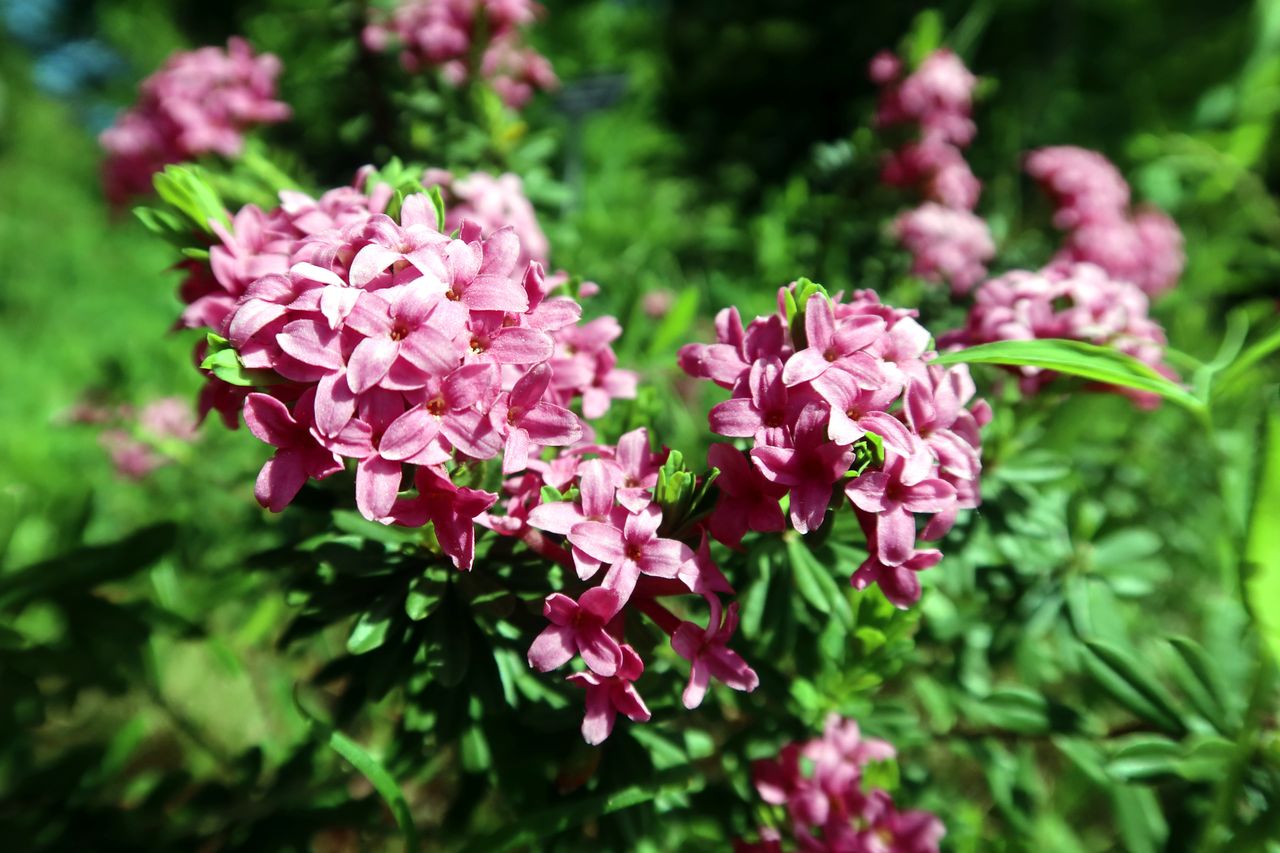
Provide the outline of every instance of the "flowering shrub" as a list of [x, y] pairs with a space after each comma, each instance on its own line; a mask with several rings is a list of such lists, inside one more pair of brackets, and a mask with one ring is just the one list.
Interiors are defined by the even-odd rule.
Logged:
[[[1274, 395], [1253, 386], [1280, 338], [1248, 329], [1275, 306], [1213, 291], [1204, 270], [1268, 272], [1274, 212], [1221, 239], [1202, 199], [1272, 201], [1242, 159], [1258, 141], [1273, 67], [1251, 55], [1253, 82], [1221, 87], [1249, 109], [1228, 133], [1225, 95], [1194, 101], [1213, 129], [1196, 137], [1149, 132], [1165, 101], [1121, 88], [1142, 135], [1127, 142], [1101, 126], [1113, 112], [1053, 94], [1072, 62], [1043, 71], [992, 45], [1019, 29], [979, 10], [948, 27], [924, 13], [895, 51], [874, 58], [875, 127], [814, 140], [788, 62], [769, 61], [766, 81], [725, 53], [802, 50], [813, 92], [831, 93], [824, 35], [798, 9], [706, 27], [710, 4], [570, 4], [547, 20], [532, 2], [366, 2], [311, 8], [270, 0], [237, 14], [260, 45], [287, 59], [295, 124], [276, 137], [283, 148], [164, 165], [140, 222], [168, 243], [182, 278], [179, 347], [195, 343], [200, 412], [225, 422], [193, 453], [190, 407], [78, 408], [126, 479], [170, 466], [143, 489], [104, 475], [92, 438], [38, 428], [41, 401], [89, 382], [88, 399], [141, 399], [182, 382], [182, 358], [150, 337], [173, 302], [152, 284], [157, 257], [113, 224], [111, 261], [69, 220], [57, 312], [39, 287], [5, 294], [10, 374], [34, 378], [5, 388], [17, 435], [0, 525], [0, 672], [6, 695], [1, 771], [14, 844], [32, 849], [143, 845], [163, 849], [694, 849], [888, 851], [894, 850], [1251, 848], [1273, 828], [1280, 770], [1269, 755], [1275, 670], [1268, 657], [1265, 522], [1273, 514]], [[1018, 108], [1045, 138], [1076, 133], [1139, 159], [1145, 186], [1180, 216], [1195, 250], [1184, 293], [1156, 304], [1184, 265], [1178, 225], [1132, 197], [1122, 173], [1096, 153], [1049, 147], [1025, 158], [1054, 210], [1052, 240], [1020, 197]], [[555, 80], [523, 38], [536, 15], [569, 82], [565, 97], [521, 117], [510, 109]], [[704, 131], [681, 125], [679, 101], [728, 70], [745, 98], [690, 98]], [[47, 258], [7, 252], [15, 281], [38, 281]], [[67, 208], [47, 201], [14, 172], [15, 209]], [[78, 491], [54, 493], [39, 480], [64, 457]], [[978, 135], [974, 101], [995, 91], [992, 130]], [[50, 346], [101, 317], [111, 307], [112, 331]], [[732, 143], [738, 125], [771, 138], [743, 156]], [[840, 28], [861, 51], [884, 27]], [[1010, 165], [984, 187], [967, 162]], [[1130, 396], [1079, 395], [1062, 376]], [[960, 60], [982, 43], [983, 83]], [[720, 147], [707, 163], [695, 156], [700, 132]], [[525, 189], [558, 209], [540, 223]], [[830, 30], [847, 12], [826, 3], [821, 23]], [[1160, 320], [1195, 352], [1171, 349]], [[112, 543], [113, 531], [163, 521]]]
[[[936, 817], [924, 811], [899, 811], [887, 791], [869, 787], [864, 777], [865, 766], [894, 757], [894, 747], [884, 740], [863, 737], [856, 722], [832, 715], [827, 718], [822, 736], [805, 742], [785, 744], [776, 759], [757, 760], [753, 766], [753, 781], [760, 798], [770, 805], [783, 807], [795, 846], [789, 849], [832, 852], [883, 851], [897, 853], [936, 853], [946, 830]], [[783, 836], [777, 827], [760, 828], [758, 843], [735, 842], [737, 853], [780, 853], [784, 849]]]
[[[570, 405], [592, 420], [607, 412], [611, 399], [635, 396], [635, 376], [618, 369], [610, 344], [622, 330], [611, 317], [580, 324], [582, 309], [570, 295], [555, 295], [537, 260], [528, 260], [513, 226], [489, 230], [465, 218], [452, 238], [440, 229], [448, 216], [423, 190], [402, 194], [397, 218], [382, 212], [392, 187], [365, 169], [354, 187], [329, 191], [319, 201], [291, 194], [270, 213], [247, 207], [216, 233], [208, 271], [197, 264], [183, 290], [190, 301], [183, 323], [212, 329], [205, 400], [234, 425], [240, 408], [253, 435], [278, 449], [258, 477], [255, 493], [262, 506], [281, 512], [309, 479], [323, 480], [355, 464], [355, 505], [367, 519], [413, 527], [431, 524], [440, 550], [462, 571], [473, 568], [476, 523], [515, 538], [591, 585], [572, 597], [553, 591], [542, 606], [549, 625], [528, 650], [530, 666], [548, 672], [580, 656], [586, 669], [568, 677], [587, 691], [583, 738], [597, 744], [609, 736], [618, 713], [640, 722], [650, 714], [634, 685], [645, 669], [640, 654], [625, 642], [627, 611], [647, 616], [691, 667], [683, 704], [698, 707], [712, 678], [748, 692], [759, 683], [755, 672], [728, 646], [738, 623], [738, 605], [720, 600], [734, 590], [711, 558], [710, 537], [738, 548], [745, 533], [784, 530], [780, 499], [789, 500], [791, 526], [802, 534], [821, 528], [838, 483], [857, 511], [872, 552], [853, 578], [859, 589], [875, 581], [904, 608], [920, 598], [915, 572], [938, 563], [940, 551], [916, 549], [916, 512], [932, 515], [921, 536], [936, 540], [950, 529], [958, 510], [978, 505], [979, 427], [989, 415], [984, 403], [965, 410], [975, 391], [964, 367], [945, 370], [927, 365], [929, 335], [908, 312], [881, 305], [873, 292], [859, 292], [847, 303], [806, 281], [779, 291], [779, 312], [743, 327], [734, 308], [720, 314], [718, 345], [686, 345], [680, 361], [691, 374], [733, 388], [736, 397], [712, 410], [711, 427], [722, 435], [756, 440], [748, 457], [729, 445], [714, 445], [708, 460], [715, 473], [699, 479], [685, 469], [681, 453], [653, 452], [643, 427], [609, 445], [598, 443]], [[504, 499], [459, 483], [475, 465], [501, 455]], [[706, 626], [675, 616], [658, 598], [689, 595], [703, 597], [709, 610]], [[719, 500], [707, 489], [720, 475]], [[568, 447], [549, 461], [541, 451]], [[407, 470], [413, 493], [401, 495]]]
[[401, 64], [411, 73], [426, 69], [438, 69], [446, 81], [456, 86], [475, 78], [483, 79], [493, 87], [507, 105], [519, 109], [530, 99], [535, 91], [554, 89], [558, 81], [547, 59], [521, 41], [520, 28], [534, 20], [541, 13], [541, 6], [531, 0], [405, 0], [387, 17], [376, 15], [364, 29], [364, 44], [373, 51], [399, 47]]
[[282, 66], [277, 58], [269, 54], [255, 55], [246, 40], [232, 37], [225, 50], [213, 46], [176, 54], [158, 71], [142, 83], [139, 103], [123, 113], [112, 127], [102, 133], [100, 141], [108, 156], [102, 168], [106, 194], [113, 203], [120, 205], [133, 196], [150, 194], [153, 175], [169, 164], [193, 160], [210, 153], [233, 158], [242, 149], [244, 132], [255, 126], [283, 121], [291, 115], [288, 105], [275, 100], [276, 80]]

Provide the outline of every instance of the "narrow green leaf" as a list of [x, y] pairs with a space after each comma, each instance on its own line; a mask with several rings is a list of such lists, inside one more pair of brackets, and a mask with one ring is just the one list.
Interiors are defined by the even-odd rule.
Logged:
[[1135, 655], [1113, 643], [1097, 639], [1087, 639], [1085, 644], [1109, 666], [1123, 677], [1162, 713], [1177, 722], [1178, 728], [1184, 728], [1182, 721], [1182, 711], [1164, 686], [1152, 676], [1150, 666], [1138, 660]]
[[650, 353], [666, 353], [673, 349], [676, 343], [688, 339], [689, 331], [696, 317], [700, 294], [696, 288], [688, 287], [679, 294], [652, 335], [649, 348]]
[[440, 233], [445, 233], [446, 221], [446, 208], [439, 185], [433, 185], [427, 191], [428, 196], [436, 213], [437, 229]]
[[328, 732], [328, 745], [346, 760], [369, 781], [390, 809], [400, 830], [408, 853], [418, 850], [418, 837], [408, 804], [399, 785], [382, 764], [357, 743], [339, 731], [333, 730]]
[[1272, 411], [1268, 417], [1266, 454], [1262, 464], [1253, 508], [1245, 557], [1251, 571], [1246, 583], [1246, 590], [1252, 613], [1269, 648], [1273, 661], [1280, 661], [1280, 593], [1280, 512], [1280, 412]]
[[1155, 393], [1196, 412], [1204, 411], [1204, 403], [1184, 388], [1163, 376], [1148, 365], [1115, 349], [1072, 340], [1058, 339], [995, 342], [941, 354], [934, 363], [944, 365], [963, 363], [1037, 367], [1112, 385]]
[[588, 797], [521, 818], [518, 823], [472, 839], [462, 850], [477, 853], [502, 853], [513, 849], [538, 847], [540, 841], [591, 820], [648, 802], [661, 796], [691, 791], [697, 786], [701, 773], [696, 767], [685, 764], [656, 774], [646, 781], [611, 793]]
[[1128, 710], [1168, 731], [1181, 732], [1183, 727], [1176, 712], [1164, 707], [1162, 702], [1154, 701], [1140, 685], [1150, 680], [1145, 674], [1138, 672], [1136, 663], [1130, 658], [1119, 653], [1113, 645], [1100, 641], [1087, 641], [1081, 656], [1086, 670], [1100, 688]]
[[1177, 775], [1178, 765], [1182, 758], [1182, 745], [1165, 737], [1149, 735], [1139, 735], [1127, 739], [1116, 749], [1107, 765], [1107, 770], [1110, 775], [1122, 781]]

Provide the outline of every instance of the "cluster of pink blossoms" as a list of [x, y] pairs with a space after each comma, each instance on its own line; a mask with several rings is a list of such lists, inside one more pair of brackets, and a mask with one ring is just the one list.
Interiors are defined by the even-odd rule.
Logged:
[[[822, 737], [805, 742], [784, 745], [777, 759], [759, 760], [753, 766], [754, 784], [760, 796], [767, 804], [785, 807], [796, 850], [818, 853], [936, 853], [946, 830], [935, 815], [921, 811], [899, 811], [886, 790], [865, 788], [862, 768], [869, 764], [894, 758], [894, 747], [883, 740], [863, 738], [856, 723], [832, 714], [827, 720]], [[774, 827], [761, 828], [758, 843], [735, 842], [735, 853], [783, 853], [783, 834]]]
[[80, 402], [65, 416], [69, 422], [104, 427], [98, 438], [100, 446], [106, 451], [117, 474], [123, 478], [136, 481], [144, 479], [157, 469], [175, 461], [166, 451], [179, 444], [191, 444], [197, 439], [198, 424], [190, 403], [175, 396], [154, 400], [136, 411], [132, 406], [103, 406], [88, 402]]
[[547, 59], [521, 41], [520, 28], [534, 20], [543, 9], [532, 0], [405, 0], [389, 17], [372, 20], [364, 29], [363, 40], [368, 49], [381, 51], [393, 45], [399, 46], [401, 63], [411, 73], [427, 68], [438, 68], [449, 83], [460, 85], [475, 77], [486, 80], [509, 106], [518, 109], [528, 102], [535, 91], [555, 89], [558, 80]]
[[979, 505], [980, 427], [990, 419], [990, 408], [980, 400], [966, 409], [976, 391], [964, 365], [947, 369], [929, 365], [931, 337], [910, 312], [883, 305], [872, 291], [858, 291], [847, 301], [815, 292], [804, 309], [803, 335], [788, 326], [784, 304], [789, 295], [785, 287], [779, 293], [779, 313], [756, 318], [744, 329], [736, 309], [725, 309], [717, 318], [718, 344], [688, 344], [680, 352], [681, 367], [692, 376], [708, 379], [732, 391], [732, 398], [711, 409], [710, 426], [718, 434], [753, 442], [746, 457], [730, 445], [714, 446], [710, 462], [722, 471], [719, 482], [722, 497], [709, 523], [712, 535], [733, 548], [746, 531], [781, 531], [785, 524], [777, 502], [787, 495], [791, 527], [803, 534], [821, 527], [834, 498], [848, 497], [867, 536], [869, 556], [851, 579], [859, 589], [876, 582], [892, 602], [906, 608], [921, 595], [917, 572], [937, 564], [942, 555], [935, 549], [917, 550], [917, 514], [931, 515], [918, 538], [935, 541], [950, 529], [959, 510]]
[[[1177, 375], [1162, 362], [1166, 338], [1160, 325], [1148, 316], [1149, 302], [1146, 294], [1127, 281], [1117, 281], [1099, 266], [1087, 263], [1055, 262], [1039, 272], [1015, 270], [985, 282], [977, 291], [964, 330], [943, 337], [943, 345], [960, 344], [968, 346], [1004, 340], [1069, 339], [1113, 347], [1153, 367], [1172, 379]], [[1018, 368], [1023, 393], [1034, 393], [1056, 377], [1055, 373], [1032, 367]], [[1136, 392], [1125, 392], [1146, 406], [1158, 404], [1158, 396]]]
[[1130, 188], [1118, 169], [1099, 152], [1070, 146], [1054, 146], [1033, 151], [1026, 159], [1026, 171], [1040, 184], [1055, 206], [1054, 224], [1066, 232], [1066, 241], [1054, 260], [1063, 263], [1088, 262], [1103, 268], [1113, 279], [1134, 283], [1152, 297], [1174, 286], [1185, 264], [1182, 235], [1175, 222], [1164, 213], [1149, 206], [1130, 212]]
[[546, 266], [549, 258], [549, 243], [538, 222], [534, 208], [524, 193], [522, 181], [518, 175], [507, 173], [497, 176], [482, 172], [475, 172], [458, 179], [451, 172], [441, 169], [428, 169], [421, 182], [428, 188], [439, 186], [445, 204], [447, 216], [445, 230], [451, 232], [461, 227], [462, 222], [469, 220], [478, 223], [487, 232], [508, 225], [514, 228], [522, 249], [519, 265], [536, 260]]
[[943, 49], [930, 54], [913, 73], [906, 74], [901, 59], [888, 52], [879, 53], [870, 64], [870, 77], [882, 88], [875, 122], [881, 130], [905, 125], [918, 133], [887, 157], [882, 170], [882, 180], [889, 185], [912, 188], [924, 198], [922, 205], [897, 217], [892, 231], [914, 257], [913, 272], [930, 281], [948, 281], [954, 292], [964, 293], [986, 275], [985, 263], [994, 255], [995, 247], [985, 221], [973, 213], [982, 188], [961, 152], [972, 140], [976, 131], [971, 117], [972, 92], [977, 80], [953, 52]]
[[[712, 678], [736, 690], [752, 691], [758, 684], [757, 674], [728, 645], [739, 623], [737, 602], [724, 606], [720, 596], [734, 591], [712, 559], [707, 535], [698, 523], [681, 530], [670, 529], [681, 520], [667, 517], [654, 496], [669, 451], [653, 452], [645, 428], [624, 435], [616, 445], [580, 444], [549, 462], [532, 461], [524, 474], [505, 483], [504, 515], [491, 515], [487, 523], [501, 534], [519, 537], [539, 553], [562, 564], [581, 584], [591, 584], [574, 597], [555, 592], [545, 599], [544, 614], [550, 623], [529, 648], [529, 665], [540, 671], [553, 671], [579, 656], [585, 668], [568, 675], [568, 681], [586, 689], [586, 714], [581, 730], [588, 743], [598, 744], [610, 735], [619, 712], [633, 721], [646, 721], [651, 716], [635, 684], [645, 670], [641, 656], [625, 640], [628, 612], [642, 615], [668, 635], [672, 648], [690, 663], [690, 676], [682, 698], [687, 709], [701, 704]], [[675, 615], [657, 599], [691, 595], [705, 599], [708, 615], [705, 627]], [[547, 502], [547, 486], [563, 495], [563, 500]]]
[[233, 157], [242, 149], [244, 132], [256, 125], [283, 121], [291, 115], [289, 107], [275, 99], [276, 79], [282, 66], [277, 58], [271, 54], [255, 55], [245, 40], [231, 37], [225, 51], [213, 46], [173, 55], [162, 68], [142, 83], [140, 100], [99, 137], [108, 155], [102, 172], [106, 194], [113, 203], [122, 204], [132, 196], [150, 194], [153, 175], [167, 165], [190, 160], [209, 153]]
[[[584, 437], [584, 425], [567, 407], [579, 398], [588, 417], [603, 414], [613, 397], [635, 395], [635, 377], [617, 369], [610, 345], [618, 326], [610, 317], [580, 326], [581, 307], [571, 298], [552, 295], [537, 261], [517, 266], [522, 249], [510, 226], [485, 233], [478, 224], [465, 221], [454, 239], [436, 229], [436, 213], [425, 193], [406, 197], [398, 221], [383, 213], [391, 188], [378, 184], [367, 194], [354, 187], [333, 190], [317, 200], [294, 193], [282, 194], [282, 206], [266, 213], [250, 206], [240, 211], [210, 252], [210, 271], [196, 270], [183, 288], [189, 303], [183, 325], [208, 328], [227, 338], [242, 366], [272, 378], [256, 393], [211, 377], [203, 402], [235, 424], [241, 409], [252, 433], [278, 449], [258, 478], [256, 495], [264, 507], [283, 510], [309, 478], [322, 479], [355, 462], [357, 507], [367, 518], [415, 526], [433, 521], [442, 549], [460, 569], [471, 567], [475, 520], [498, 496], [454, 485], [450, 468], [502, 455], [505, 472], [519, 471], [544, 447], [570, 445]], [[401, 498], [407, 467], [416, 495]]]

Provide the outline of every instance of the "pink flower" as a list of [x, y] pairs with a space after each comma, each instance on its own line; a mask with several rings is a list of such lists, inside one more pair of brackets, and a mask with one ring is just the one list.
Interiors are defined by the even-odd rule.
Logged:
[[[361, 35], [363, 43], [368, 50], [383, 51], [393, 47], [399, 47], [401, 64], [410, 72], [436, 67], [451, 85], [460, 85], [477, 76], [489, 82], [510, 107], [522, 107], [535, 90], [553, 89], [558, 82], [547, 60], [521, 43], [519, 28], [531, 23], [543, 8], [530, 0], [405, 0], [388, 16], [376, 11]], [[482, 33], [488, 41], [479, 42]], [[479, 64], [472, 60], [480, 55]]]
[[1039, 149], [1030, 153], [1024, 162], [1027, 173], [1040, 184], [1055, 204], [1054, 224], [1068, 230], [1095, 220], [1115, 220], [1124, 218], [1130, 200], [1130, 189], [1119, 170], [1100, 153], [1072, 146], [1053, 146]]
[[721, 493], [709, 522], [712, 535], [719, 541], [731, 547], [738, 547], [744, 534], [749, 530], [759, 532], [781, 532], [785, 527], [785, 520], [779, 501], [785, 490], [764, 478], [749, 462], [749, 457], [728, 444], [713, 444], [708, 452], [708, 464], [721, 472], [715, 483]]
[[315, 397], [313, 392], [304, 394], [295, 404], [293, 413], [278, 400], [265, 394], [252, 393], [245, 399], [244, 414], [248, 429], [260, 440], [279, 449], [260, 471], [255, 489], [255, 496], [260, 504], [274, 512], [280, 512], [291, 502], [308, 478], [322, 479], [343, 469], [337, 454], [323, 448], [310, 433], [309, 411]]
[[484, 491], [456, 486], [446, 477], [427, 467], [418, 467], [415, 483], [419, 494], [414, 498], [398, 500], [391, 514], [393, 520], [402, 525], [420, 527], [431, 521], [442, 550], [461, 571], [470, 571], [474, 557], [474, 520], [492, 506], [498, 496]]
[[475, 172], [457, 179], [448, 171], [433, 169], [427, 172], [423, 180], [424, 186], [440, 186], [447, 214], [444, 232], [449, 233], [459, 229], [464, 221], [476, 222], [486, 235], [508, 225], [514, 228], [523, 251], [516, 265], [523, 268], [530, 261], [537, 261], [545, 265], [549, 258], [549, 243], [539, 224], [534, 208], [525, 195], [520, 177], [510, 172], [496, 176], [481, 172]]
[[829, 416], [828, 407], [818, 403], [809, 403], [801, 411], [794, 428], [794, 447], [757, 446], [750, 453], [756, 467], [768, 481], [790, 487], [790, 516], [793, 527], [800, 533], [807, 533], [821, 526], [831, 500], [832, 487], [848, 470], [854, 453], [848, 448], [826, 440], [826, 426]]
[[912, 272], [930, 281], [948, 281], [954, 293], [965, 293], [986, 275], [985, 263], [995, 256], [995, 246], [985, 221], [966, 210], [949, 208], [933, 202], [926, 203], [899, 216], [893, 223], [894, 234], [914, 257]]
[[511, 473], [526, 467], [529, 457], [530, 445], [559, 446], [575, 444], [582, 436], [582, 424], [573, 413], [562, 407], [540, 401], [547, 389], [551, 376], [550, 369], [543, 363], [535, 366], [517, 382], [510, 393], [499, 397], [490, 411], [490, 419], [495, 429], [506, 433], [503, 461], [503, 474]]
[[603, 586], [616, 592], [622, 602], [628, 601], [641, 574], [661, 578], [676, 578], [682, 567], [695, 559], [692, 550], [683, 542], [658, 537], [656, 532], [662, 520], [661, 512], [655, 507], [651, 507], [627, 517], [621, 529], [611, 523], [587, 521], [576, 524], [568, 534], [569, 541], [588, 555], [611, 567], [603, 582]]
[[758, 676], [737, 653], [726, 647], [736, 630], [738, 619], [738, 604], [734, 603], [722, 614], [719, 599], [714, 596], [708, 596], [710, 611], [708, 627], [704, 629], [691, 622], [683, 621], [671, 637], [672, 648], [691, 663], [690, 679], [682, 695], [682, 701], [687, 709], [699, 707], [712, 677], [734, 689], [751, 693], [759, 684]]
[[537, 637], [527, 653], [530, 666], [544, 672], [558, 668], [569, 661], [575, 654], [579, 654], [594, 673], [604, 677], [614, 677], [623, 663], [622, 647], [604, 628], [619, 611], [622, 603], [613, 591], [602, 587], [593, 587], [582, 594], [578, 602], [559, 593], [550, 594], [544, 602], [543, 615], [553, 623]]
[[913, 513], [938, 513], [948, 510], [956, 497], [956, 488], [942, 479], [922, 476], [911, 470], [918, 467], [910, 458], [896, 454], [887, 454], [884, 469], [877, 471], [869, 471], [850, 482], [845, 491], [852, 503], [863, 512], [875, 514], [876, 557], [885, 565], [900, 566], [911, 557], [916, 531]]
[[119, 207], [131, 196], [150, 194], [152, 176], [169, 164], [192, 160], [208, 152], [230, 157], [238, 155], [243, 144], [243, 133], [256, 125], [281, 122], [291, 115], [288, 106], [275, 100], [275, 80], [282, 66], [272, 54], [255, 56], [245, 40], [233, 37], [224, 50], [212, 46], [172, 55], [163, 67], [142, 83], [139, 102], [119, 117], [114, 125], [100, 135], [100, 141], [108, 156], [102, 170], [107, 199]]
[[860, 352], [881, 336], [887, 328], [884, 319], [869, 315], [853, 315], [842, 318], [837, 324], [831, 301], [823, 295], [813, 295], [808, 301], [805, 313], [807, 347], [797, 352], [787, 360], [782, 373], [783, 382], [788, 387], [815, 380], [834, 365], [875, 384], [878, 379], [873, 362], [866, 356], [860, 356]]
[[587, 689], [586, 712], [581, 729], [584, 738], [588, 744], [598, 745], [608, 738], [612, 731], [619, 711], [633, 721], [642, 722], [650, 719], [651, 714], [633, 684], [643, 673], [643, 662], [631, 646], [622, 644], [622, 663], [613, 677], [602, 676], [590, 671], [571, 674], [566, 680]]

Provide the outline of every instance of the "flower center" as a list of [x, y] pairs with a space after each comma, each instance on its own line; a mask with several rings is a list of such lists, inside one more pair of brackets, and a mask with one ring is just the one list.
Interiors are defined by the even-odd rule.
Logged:
[[410, 331], [406, 325], [402, 323], [395, 323], [389, 331], [389, 337], [394, 341], [400, 341], [404, 339], [408, 336]]
[[639, 544], [629, 543], [625, 550], [625, 554], [628, 559], [635, 562], [639, 561], [643, 555], [643, 552]]
[[470, 345], [471, 352], [475, 354], [480, 354], [486, 351], [489, 343], [478, 336], [472, 338]]
[[823, 354], [826, 361], [830, 363], [836, 361], [841, 355], [833, 349], [827, 349]]
[[437, 397], [426, 404], [426, 410], [432, 415], [436, 417], [442, 417], [447, 409], [446, 403], [441, 397]]
[[856, 408], [849, 408], [845, 414], [850, 420], [857, 421], [861, 418], [863, 413]]
[[461, 294], [454, 288], [450, 288], [444, 295], [448, 300], [453, 301], [459, 301], [461, 298]]
[[523, 414], [523, 410], [519, 407], [513, 406], [509, 408], [506, 419], [509, 425], [514, 426], [518, 423]]
[[773, 428], [782, 427], [785, 423], [785, 419], [783, 413], [778, 411], [771, 411], [766, 413], [763, 419], [763, 423], [766, 427]]

